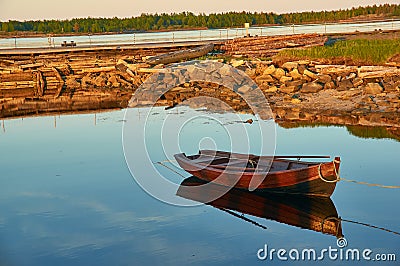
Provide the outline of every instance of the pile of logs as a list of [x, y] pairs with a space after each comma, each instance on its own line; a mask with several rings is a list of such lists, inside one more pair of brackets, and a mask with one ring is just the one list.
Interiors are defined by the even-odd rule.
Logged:
[[[150, 65], [143, 63], [142, 57], [156, 55], [172, 49], [144, 49], [117, 51], [56, 53], [48, 53], [33, 55], [0, 55], [0, 117], [26, 115], [52, 111], [75, 111], [93, 109], [124, 107], [134, 91], [149, 75], [146, 71]], [[121, 64], [127, 65], [133, 72], [127, 71], [127, 67], [121, 69]]]
[[301, 34], [297, 35], [279, 36], [255, 37], [250, 37], [238, 38], [231, 40], [227, 41], [220, 49], [225, 51], [225, 54], [232, 55], [238, 55], [252, 57], [270, 57], [278, 53], [280, 50], [285, 48], [302, 47], [323, 46], [327, 40], [327, 37], [322, 35], [316, 34]]
[[[87, 52], [77, 53], [50, 53], [35, 55], [0, 55], [0, 98], [40, 97], [51, 98], [56, 98], [62, 95], [70, 95], [78, 90], [88, 90], [97, 88], [95, 80], [99, 74], [104, 73], [108, 75], [106, 79], [106, 85], [108, 80], [112, 81], [107, 86], [101, 86], [102, 89], [115, 88], [133, 89], [142, 83], [141, 77], [145, 74], [137, 75], [138, 72], [143, 73], [150, 66], [147, 64], [135, 64], [142, 61], [142, 57], [151, 56], [171, 50], [162, 49], [154, 50], [141, 50], [122, 51]], [[121, 61], [133, 63], [137, 69], [134, 74], [118, 69]], [[98, 84], [103, 83], [98, 79]]]

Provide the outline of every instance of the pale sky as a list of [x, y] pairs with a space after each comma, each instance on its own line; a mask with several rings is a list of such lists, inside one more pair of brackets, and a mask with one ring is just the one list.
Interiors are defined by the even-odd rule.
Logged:
[[194, 1], [188, 0], [174, 0], [170, 1], [160, 0], [110, 0], [106, 1], [96, 0], [0, 0], [0, 21], [19, 20], [67, 19], [85, 17], [128, 17], [137, 16], [143, 13], [167, 13], [189, 11], [197, 14], [201, 12], [208, 13], [216, 13], [232, 11], [251, 11], [283, 13], [301, 11], [312, 11], [342, 9], [360, 6], [389, 3], [395, 3], [399, 4], [400, 0], [336, 0], [332, 1], [316, 0], [279, 0], [275, 1], [259, 0], [198, 0]]

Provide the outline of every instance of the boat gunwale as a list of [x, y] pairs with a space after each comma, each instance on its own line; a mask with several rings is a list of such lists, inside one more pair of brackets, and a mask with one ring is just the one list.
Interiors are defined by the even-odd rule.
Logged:
[[[334, 160], [333, 161], [318, 163], [313, 164], [308, 166], [309, 167], [293, 169], [276, 171], [251, 172], [242, 171], [242, 174], [254, 175], [255, 174], [261, 175], [264, 174], [265, 175], [280, 174], [298, 172], [306, 170], [312, 170], [319, 167], [324, 165], [333, 164]], [[185, 161], [191, 165], [197, 167], [202, 170], [206, 169], [212, 171], [221, 173], [225, 173], [229, 174], [233, 173], [237, 174], [239, 172], [237, 171], [230, 170], [226, 168], [222, 169], [216, 168], [209, 165], [205, 166], [205, 168], [203, 164], [193, 162], [193, 160], [188, 158], [188, 157], [185, 153], [181, 153], [174, 156], [176, 156], [185, 158]], [[293, 160], [286, 160], [290, 162], [296, 162]], [[244, 168], [238, 167], [239, 168], [243, 169]]]

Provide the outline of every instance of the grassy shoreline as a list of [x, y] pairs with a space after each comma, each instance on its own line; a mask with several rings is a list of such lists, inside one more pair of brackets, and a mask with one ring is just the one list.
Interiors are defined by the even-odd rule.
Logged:
[[347, 59], [356, 63], [359, 62], [373, 64], [380, 64], [388, 62], [392, 58], [400, 53], [400, 38], [396, 38], [394, 39], [365, 39], [343, 40], [336, 41], [333, 45], [329, 45], [302, 49], [287, 49], [279, 52], [277, 57], [287, 58], [299, 60], [299, 59], [318, 60], [323, 59], [331, 61]]

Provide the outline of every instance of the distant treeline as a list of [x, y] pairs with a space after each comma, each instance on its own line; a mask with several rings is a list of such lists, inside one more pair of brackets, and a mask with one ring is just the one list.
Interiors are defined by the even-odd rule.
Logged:
[[30, 32], [49, 33], [91, 33], [114, 32], [126, 32], [156, 30], [163, 30], [191, 28], [215, 28], [242, 27], [247, 22], [253, 25], [280, 24], [298, 24], [314, 22], [333, 22], [341, 20], [353, 19], [359, 17], [372, 15], [376, 15], [387, 18], [400, 16], [400, 5], [396, 4], [383, 4], [342, 10], [330, 11], [293, 13], [281, 14], [269, 13], [233, 12], [214, 14], [201, 14], [197, 15], [187, 12], [168, 14], [143, 14], [139, 17], [125, 18], [85, 18], [66, 20], [22, 21], [24, 22], [16, 21], [0, 22], [0, 29], [4, 32], [26, 31]]

